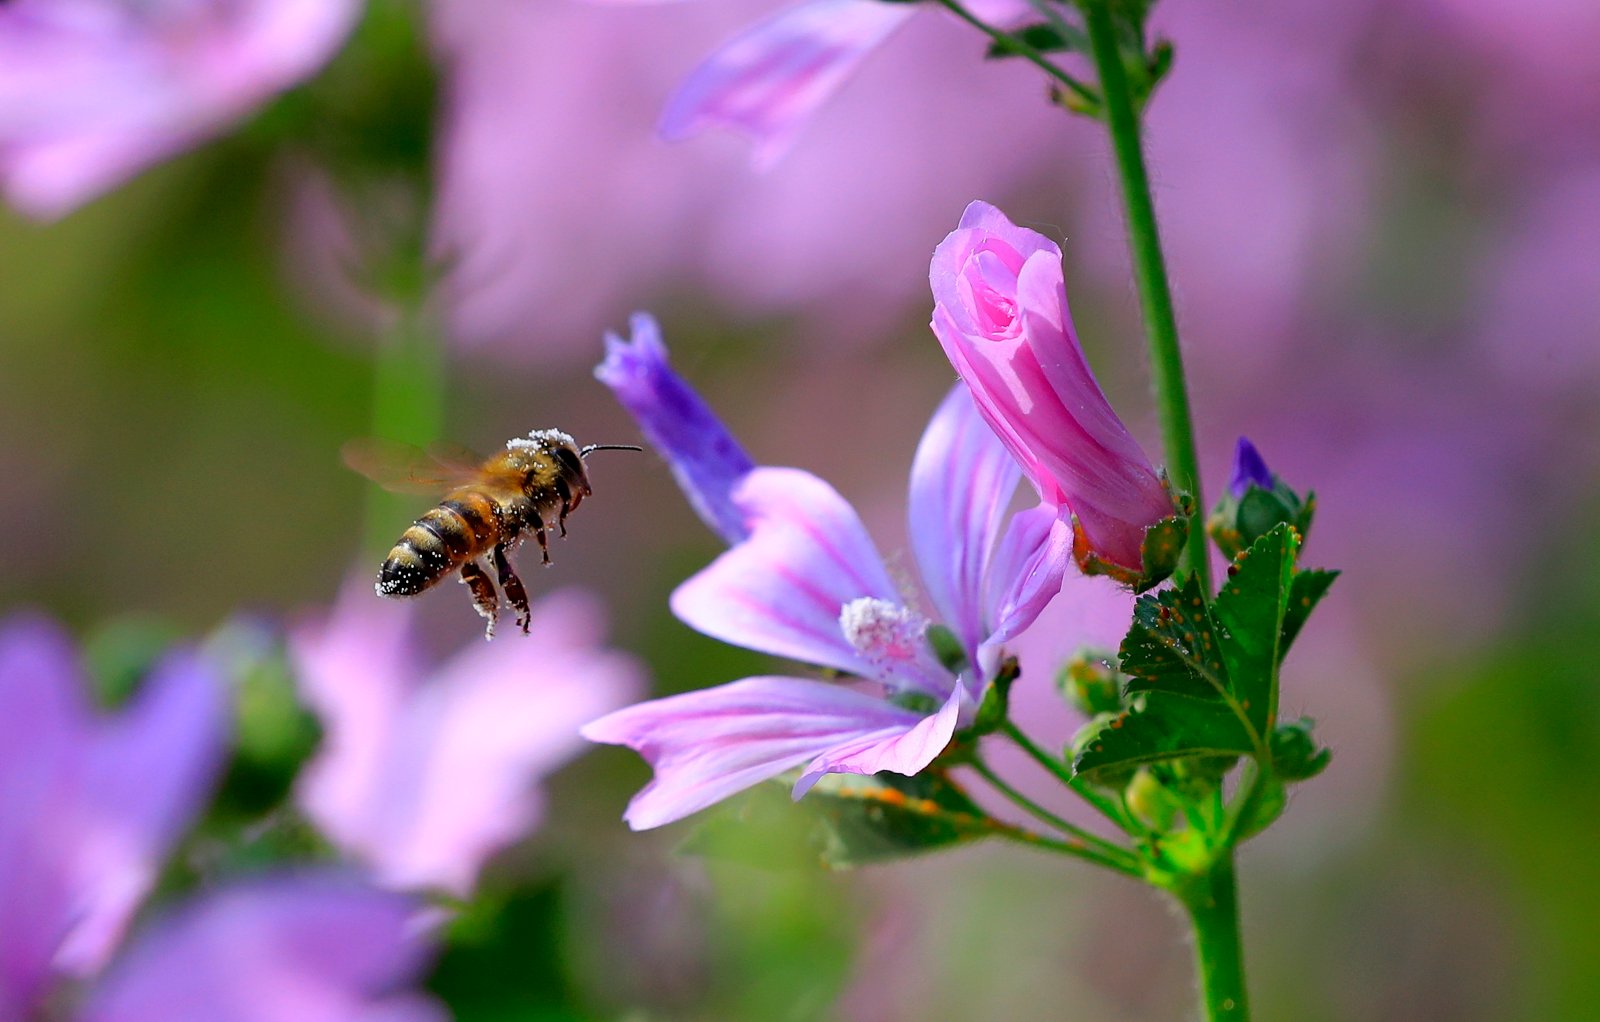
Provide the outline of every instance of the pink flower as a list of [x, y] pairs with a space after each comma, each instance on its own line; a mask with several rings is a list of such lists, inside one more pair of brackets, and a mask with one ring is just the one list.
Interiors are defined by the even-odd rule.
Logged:
[[1132, 579], [1142, 574], [1141, 545], [1145, 528], [1174, 513], [1173, 502], [1156, 470], [1110, 406], [1090, 371], [1069, 320], [1059, 247], [1037, 232], [1016, 226], [992, 205], [975, 201], [967, 207], [959, 226], [936, 248], [929, 271], [935, 306], [931, 325], [949, 359], [972, 392], [981, 414], [1017, 459], [1043, 500], [1070, 512], [1075, 522], [1075, 553], [1081, 566]]
[[[811, 115], [854, 73], [861, 61], [916, 12], [916, 5], [875, 0], [810, 0], [756, 24], [720, 48], [694, 70], [670, 100], [658, 127], [666, 140], [684, 139], [708, 127], [722, 127], [745, 135], [756, 144], [754, 159], [758, 166], [769, 166], [782, 156]], [[1001, 27], [1020, 23], [1033, 13], [1026, 0], [988, 0], [974, 5], [980, 16]]]
[[15, 0], [0, 6], [0, 190], [21, 211], [40, 218], [56, 217], [111, 189], [142, 170], [213, 135], [320, 69], [347, 35], [360, 9], [359, 0], [157, 0], [135, 4], [113, 0]]
[[76, 1022], [170, 1022], [184, 1018], [212, 1022], [344, 1022], [355, 1019], [388, 1022], [444, 1022], [448, 1015], [433, 999], [407, 989], [427, 962], [418, 905], [408, 898], [371, 888], [339, 874], [323, 872], [236, 884], [195, 899], [152, 925], [91, 994]]
[[290, 647], [303, 695], [323, 722], [326, 737], [321, 751], [302, 776], [297, 799], [309, 817], [341, 848], [371, 869], [381, 884], [402, 889], [435, 888], [466, 897], [487, 858], [538, 825], [544, 800], [535, 782], [580, 752], [578, 725], [633, 698], [642, 686], [639, 670], [629, 658], [602, 648], [602, 612], [591, 598], [575, 592], [556, 593], [534, 604], [530, 640], [488, 644], [477, 642], [429, 672], [412, 647], [412, 606], [374, 599], [365, 576], [347, 585], [331, 615], [323, 622], [294, 630]]
[[174, 654], [156, 668], [133, 703], [118, 715], [101, 717], [88, 703], [85, 683], [69, 641], [51, 622], [17, 615], [0, 626], [0, 924], [0, 1018], [25, 1017], [59, 974], [86, 975], [98, 969], [111, 954], [169, 851], [201, 807], [222, 766], [227, 726], [224, 691], [215, 670], [195, 654]]

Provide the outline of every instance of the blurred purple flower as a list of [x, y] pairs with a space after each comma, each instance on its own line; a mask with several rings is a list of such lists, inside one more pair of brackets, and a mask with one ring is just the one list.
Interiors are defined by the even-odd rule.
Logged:
[[166, 1022], [177, 1019], [204, 1019], [210, 1022], [345, 1022], [356, 1019], [390, 1022], [441, 1022], [449, 1016], [437, 1002], [406, 990], [424, 967], [426, 949], [416, 903], [405, 897], [374, 889], [334, 873], [282, 877], [237, 885], [205, 895], [153, 924], [91, 994], [79, 1018], [83, 1022]]
[[303, 774], [296, 797], [307, 814], [340, 848], [370, 868], [381, 885], [404, 889], [432, 888], [467, 896], [485, 860], [539, 824], [543, 797], [534, 783], [579, 752], [578, 725], [638, 694], [641, 673], [629, 658], [602, 648], [602, 612], [593, 599], [574, 591], [550, 595], [533, 606], [532, 641], [474, 645], [426, 673], [412, 644], [411, 606], [373, 599], [364, 576], [349, 583], [328, 618], [292, 631], [290, 647], [302, 693], [322, 721], [326, 736], [322, 750]]
[[605, 335], [606, 358], [595, 370], [595, 376], [608, 387], [641, 428], [650, 444], [667, 458], [673, 474], [698, 515], [729, 544], [738, 542], [749, 534], [742, 516], [730, 497], [736, 484], [755, 467], [752, 461], [698, 394], [670, 368], [658, 324], [649, 314], [637, 313], [630, 319], [631, 339], [626, 342], [612, 332]]
[[1016, 457], [1044, 501], [1070, 511], [1076, 522], [1076, 545], [1080, 566], [1092, 557], [1138, 576], [1142, 569], [1141, 545], [1145, 528], [1174, 513], [1172, 501], [1161, 478], [1104, 397], [1089, 368], [1072, 329], [1067, 306], [1060, 249], [1040, 233], [1016, 226], [996, 207], [977, 200], [968, 206], [957, 228], [936, 248], [929, 271], [935, 304], [931, 326], [959, 375], [971, 389], [980, 413]]
[[202, 658], [190, 653], [171, 654], [154, 671], [134, 701], [118, 715], [103, 718], [92, 709], [70, 642], [53, 624], [41, 618], [16, 615], [0, 626], [0, 775], [7, 779], [0, 787], [0, 1018], [24, 1017], [59, 973], [86, 975], [100, 968], [112, 951], [175, 841], [197, 812], [221, 768], [226, 732], [225, 699], [220, 677]]
[[[754, 25], [716, 51], [692, 72], [668, 103], [658, 127], [668, 141], [689, 137], [709, 127], [721, 127], [746, 135], [755, 145], [755, 163], [768, 168], [786, 152], [810, 116], [852, 75], [864, 57], [875, 49], [917, 11], [915, 5], [874, 0], [809, 0]], [[1026, 0], [986, 0], [973, 6], [981, 17], [1004, 28], [1018, 23], [1034, 12]]]
[[1271, 490], [1273, 486], [1273, 476], [1259, 452], [1247, 438], [1240, 436], [1237, 441], [1232, 470], [1228, 487], [1231, 496], [1235, 499], [1242, 499], [1252, 485], [1265, 490]]
[[0, 6], [0, 186], [13, 206], [42, 219], [62, 215], [154, 164], [209, 137], [321, 68], [349, 32], [361, 8], [360, 0], [158, 0], [134, 4], [112, 0], [17, 0]]
[[1020, 473], [1005, 449], [982, 422], [966, 389], [958, 385], [940, 406], [918, 447], [911, 478], [909, 533], [932, 607], [959, 642], [966, 662], [952, 669], [937, 658], [927, 633], [933, 621], [904, 603], [856, 512], [829, 484], [799, 469], [761, 467], [746, 475], [731, 495], [749, 534], [672, 594], [672, 608], [679, 618], [703, 633], [750, 649], [831, 668], [878, 684], [878, 692], [790, 676], [766, 676], [635, 705], [597, 720], [582, 730], [590, 740], [633, 747], [655, 767], [655, 779], [632, 800], [625, 818], [635, 830], [667, 824], [790, 769], [803, 768], [793, 792], [798, 799], [825, 773], [919, 772], [976, 713], [1000, 644], [1028, 626], [1059, 589], [1070, 546], [1069, 533], [1049, 506], [1006, 517]]

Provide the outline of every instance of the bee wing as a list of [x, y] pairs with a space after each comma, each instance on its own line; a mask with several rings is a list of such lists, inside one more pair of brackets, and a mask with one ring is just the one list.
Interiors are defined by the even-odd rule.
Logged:
[[347, 442], [341, 449], [343, 460], [348, 467], [393, 492], [436, 495], [457, 486], [473, 482], [480, 477], [479, 462], [464, 460], [473, 457], [466, 449], [448, 445], [437, 445], [437, 452], [398, 442], [372, 438], [362, 438]]

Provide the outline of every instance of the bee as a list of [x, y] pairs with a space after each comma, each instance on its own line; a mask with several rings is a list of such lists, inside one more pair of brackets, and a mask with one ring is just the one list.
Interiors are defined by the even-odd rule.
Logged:
[[550, 564], [547, 529], [553, 524], [564, 538], [567, 518], [592, 491], [583, 460], [597, 450], [642, 450], [633, 445], [578, 445], [570, 435], [557, 429], [543, 429], [507, 441], [505, 449], [486, 460], [453, 445], [434, 444], [425, 451], [408, 445], [370, 439], [351, 441], [342, 450], [346, 465], [395, 492], [443, 494], [443, 501], [417, 519], [401, 536], [382, 563], [374, 588], [380, 597], [399, 598], [415, 597], [455, 571], [470, 590], [476, 611], [486, 620], [486, 638], [493, 638], [501, 600], [480, 559], [486, 555], [525, 635], [531, 618], [525, 586], [512, 567], [508, 555], [530, 531], [541, 548], [543, 564]]

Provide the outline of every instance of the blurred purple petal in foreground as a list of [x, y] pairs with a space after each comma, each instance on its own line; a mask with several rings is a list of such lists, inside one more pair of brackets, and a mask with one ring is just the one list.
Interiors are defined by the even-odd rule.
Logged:
[[538, 825], [544, 801], [535, 783], [579, 752], [578, 725], [636, 696], [642, 686], [639, 668], [627, 657], [603, 648], [603, 614], [593, 598], [571, 591], [551, 595], [533, 605], [532, 637], [473, 644], [434, 669], [424, 667], [411, 642], [412, 605], [376, 600], [364, 576], [347, 584], [330, 616], [293, 632], [291, 650], [304, 697], [321, 719], [326, 733], [323, 748], [302, 776], [297, 798], [308, 815], [340, 848], [372, 869], [380, 884], [403, 889], [437, 888], [458, 896], [468, 895], [485, 860]]
[[405, 990], [425, 965], [425, 946], [416, 903], [399, 895], [377, 890], [336, 874], [312, 874], [254, 881], [204, 895], [152, 925], [91, 995], [79, 1022], [170, 1022], [188, 1019], [221, 1022], [443, 1022], [449, 1015], [432, 1000]]
[[113, 0], [15, 0], [0, 6], [0, 187], [12, 204], [32, 217], [59, 217], [147, 168], [220, 132], [274, 96], [318, 71], [348, 34], [361, 8], [359, 0], [200, 0], [130, 3]]
[[50, 621], [17, 615], [0, 627], [0, 775], [7, 779], [0, 786], [0, 1018], [25, 1018], [60, 973], [83, 975], [97, 970], [111, 953], [176, 840], [198, 812], [221, 767], [226, 729], [226, 701], [217, 671], [194, 653], [173, 653], [156, 668], [130, 706], [115, 716], [97, 715], [86, 698], [86, 684], [68, 640]]

